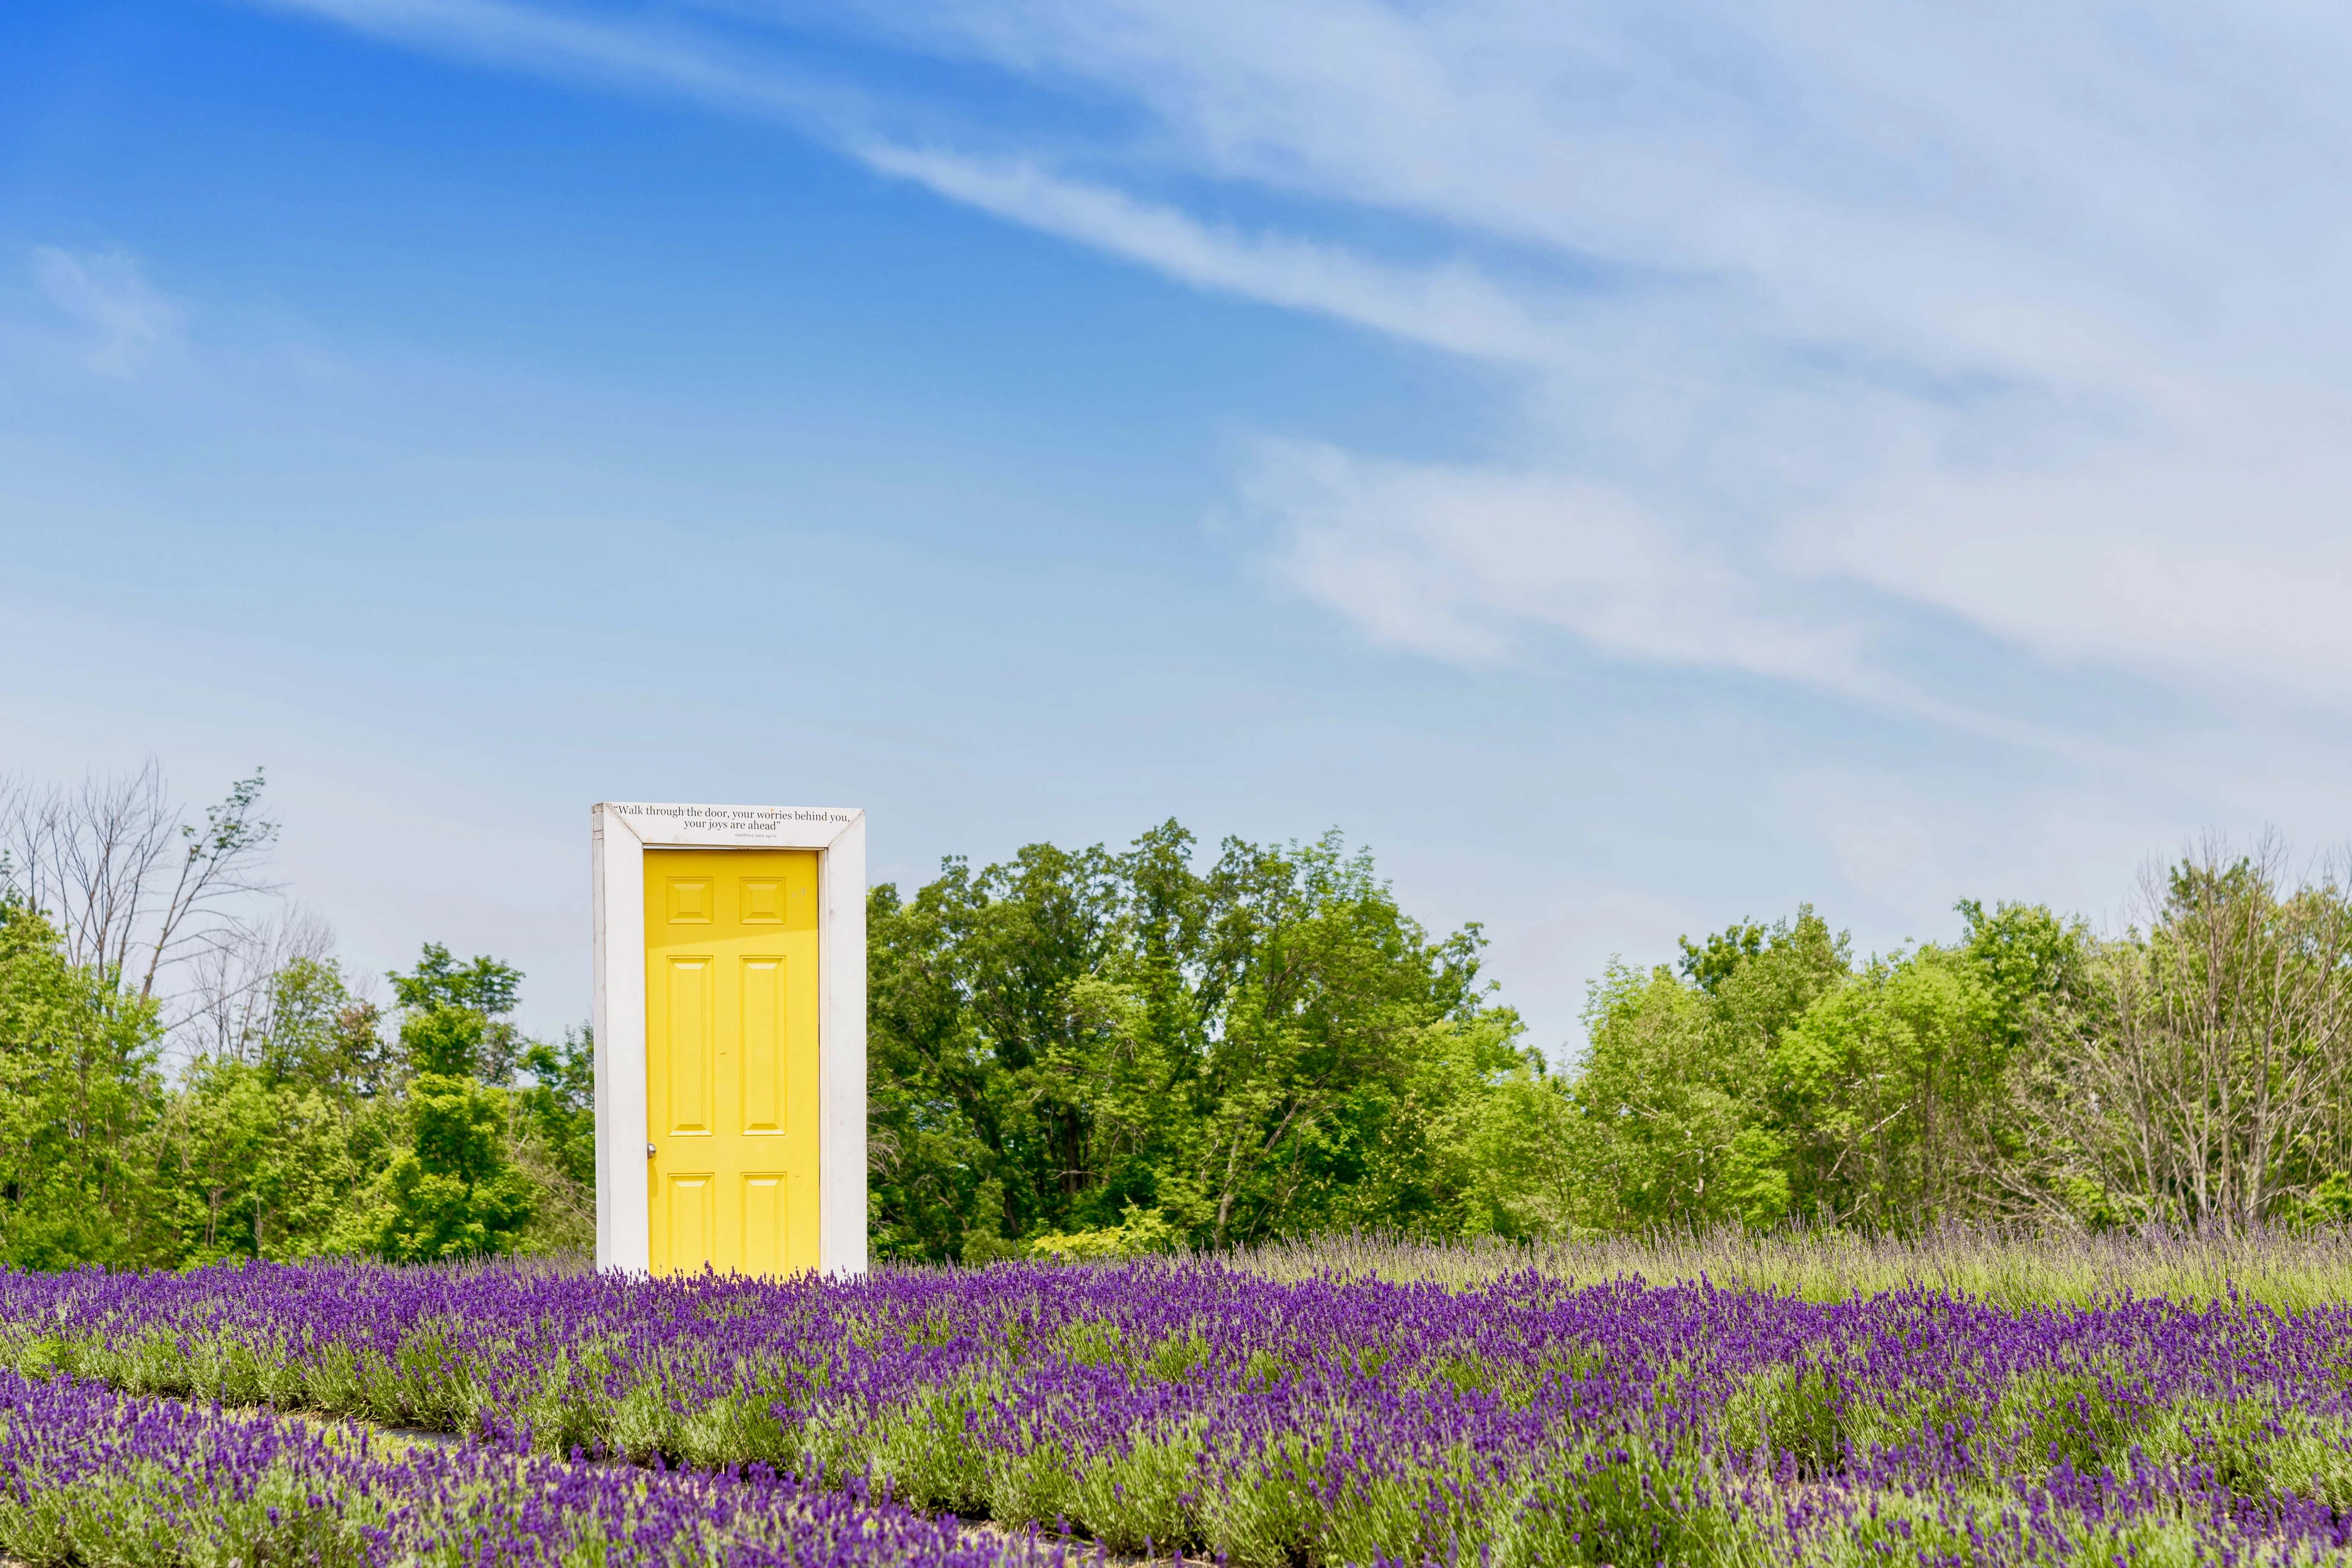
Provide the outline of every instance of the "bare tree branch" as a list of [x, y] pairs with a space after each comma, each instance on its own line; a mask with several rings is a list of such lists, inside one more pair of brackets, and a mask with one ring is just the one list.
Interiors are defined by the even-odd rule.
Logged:
[[2143, 875], [2140, 915], [2146, 924], [2100, 946], [2092, 995], [2051, 1020], [2042, 1060], [2020, 1079], [2028, 1120], [2042, 1131], [2038, 1157], [2006, 1173], [1986, 1172], [2030, 1206], [2063, 1207], [2070, 1175], [2140, 1205], [2144, 1220], [2245, 1230], [2286, 1215], [2326, 1172], [2343, 1169], [2347, 1145], [2347, 1091], [2352, 1089], [2352, 900], [2341, 866], [2325, 866], [2297, 882], [2279, 840], [2267, 835], [2242, 855], [2211, 837], [2178, 865]]
[[[78, 786], [37, 786], [21, 778], [0, 779], [0, 879], [7, 889], [45, 911], [59, 929], [68, 962], [101, 972], [114, 988], [164, 1001], [174, 1030], [183, 1033], [214, 1002], [223, 977], [239, 966], [227, 950], [240, 951], [254, 939], [257, 910], [280, 892], [262, 873], [279, 826], [257, 815], [264, 779], [260, 769], [241, 781], [195, 825], [172, 799], [159, 764], [152, 758], [133, 773], [88, 776]], [[158, 992], [174, 975], [189, 975], [191, 984]]]

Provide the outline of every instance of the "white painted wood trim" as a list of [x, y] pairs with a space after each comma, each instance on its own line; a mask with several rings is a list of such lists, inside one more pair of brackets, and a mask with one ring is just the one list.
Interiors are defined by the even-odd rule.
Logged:
[[866, 827], [862, 811], [824, 848], [820, 867], [820, 948], [823, 1024], [821, 1027], [820, 1267], [826, 1275], [864, 1274], [867, 1266], [866, 1058]]
[[820, 850], [820, 1267], [828, 1274], [859, 1274], [866, 1268], [865, 818], [860, 809], [600, 803], [592, 808], [596, 1153], [599, 1269], [642, 1274], [650, 1268], [650, 1218], [644, 1162], [648, 1122], [644, 995], [644, 852], [647, 847], [749, 847], [806, 848]]
[[648, 1116], [646, 1068], [642, 841], [625, 820], [600, 805], [592, 811], [595, 848], [593, 997], [598, 1233], [597, 1259], [600, 1269], [644, 1271], [649, 1268], [650, 1224], [643, 1153]]

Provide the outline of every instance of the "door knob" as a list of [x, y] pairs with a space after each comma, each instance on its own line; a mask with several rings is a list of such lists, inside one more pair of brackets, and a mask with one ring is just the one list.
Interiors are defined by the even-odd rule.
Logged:
[[656, 1146], [650, 1142], [646, 1144], [646, 1154], [649, 1159], [656, 1156]]

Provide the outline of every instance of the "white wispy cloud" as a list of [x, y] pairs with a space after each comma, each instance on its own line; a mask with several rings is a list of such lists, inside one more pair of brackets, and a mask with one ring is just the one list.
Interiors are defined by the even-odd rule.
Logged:
[[[1264, 516], [1288, 580], [1381, 637], [1465, 658], [1547, 627], [1632, 658], [1707, 661], [1840, 689], [1875, 659], [1907, 613], [1949, 616], [2037, 657], [2352, 709], [2352, 629], [2333, 608], [2352, 570], [2342, 431], [2352, 410], [2352, 313], [2337, 281], [2352, 224], [2337, 159], [2352, 124], [2338, 82], [2352, 56], [2343, 19], [2294, 6], [1997, 5], [1974, 8], [1465, 4], [1425, 8], [1334, 0], [1285, 5], [1016, 3], [934, 7], [940, 31], [1013, 70], [1126, 94], [1202, 174], [1417, 219], [1609, 272], [1574, 330], [1525, 338], [1546, 372], [1504, 458], [1484, 465], [1295, 461]], [[1744, 606], [1814, 603], [1854, 586], [1844, 611], [1798, 624]]]
[[54, 247], [38, 247], [32, 253], [35, 278], [49, 304], [77, 329], [77, 353], [88, 369], [111, 378], [128, 379], [148, 368], [178, 342], [184, 316], [178, 304], [149, 282], [139, 258], [121, 250], [82, 252]]
[[[1726, 666], [1844, 693], [1900, 690], [1890, 649], [1906, 616], [1948, 619], [2035, 658], [2352, 710], [2352, 626], [2336, 609], [2352, 566], [2342, 435], [2352, 403], [2352, 307], [2339, 283], [2352, 233], [2340, 149], [2352, 143], [2352, 21], [2294, 4], [2011, 0], [1965, 6], [1470, 0], [1433, 6], [1367, 0], [934, 0], [886, 9], [688, 5], [659, 25], [516, 0], [282, 0], [390, 37], [786, 118], [881, 171], [1195, 285], [1332, 317], [1507, 371], [1522, 404], [1482, 460], [1436, 464], [1298, 442], [1265, 446], [1236, 480], [1277, 576], [1386, 642], [1473, 663], [1559, 635], [1623, 658]], [[1082, 145], [977, 113], [963, 142], [926, 105], [925, 132], [845, 83], [813, 83], [759, 37], [764, 19], [993, 67], [1028, 91], [1119, 105], [1142, 130]], [[1328, 220], [1349, 211], [1420, 233], [1415, 260], [1379, 254]], [[1258, 218], [1242, 226], [1169, 191], [1245, 193]]]
[[1853, 629], [1773, 600], [1762, 578], [1633, 492], [1555, 472], [1370, 460], [1328, 446], [1271, 441], [1261, 445], [1244, 475], [1242, 493], [1252, 514], [1276, 526], [1272, 562], [1287, 580], [1316, 597], [1349, 608], [1381, 643], [1465, 663], [1509, 663], [1523, 655], [1514, 639], [1530, 626], [1571, 632], [1606, 653], [1677, 665], [1730, 665], [1823, 686], [1849, 688], [1864, 678], [1863, 650]]
[[639, 19], [614, 20], [510, 0], [254, 0], [271, 8], [320, 16], [391, 41], [479, 61], [633, 89], [681, 96], [734, 112], [754, 113], [817, 128], [855, 115], [862, 97], [845, 84], [814, 79], [791, 69], [788, 61], [772, 53], [748, 55], [698, 32]]
[[1245, 232], [1055, 171], [1030, 158], [987, 158], [897, 140], [875, 129], [887, 108], [841, 84], [814, 83], [773, 56], [746, 58], [709, 35], [601, 20], [499, 0], [268, 0], [277, 6], [322, 16], [378, 36], [488, 61], [613, 80], [791, 121], [883, 174], [917, 183], [957, 202], [1123, 257], [1199, 286], [1324, 314], [1449, 352], [1504, 361], [1542, 363], [1559, 353], [1559, 327], [1464, 262], [1401, 267], [1293, 235]]
[[1225, 290], [1276, 305], [1312, 310], [1434, 348], [1498, 361], [1544, 364], [1560, 352], [1556, 329], [1539, 321], [1528, 306], [1465, 264], [1417, 268], [1380, 264], [1343, 248], [1287, 237], [1248, 233], [1199, 220], [1170, 205], [1144, 202], [1111, 187], [1055, 175], [1031, 162], [992, 162], [936, 151], [861, 141], [856, 149], [871, 167], [911, 180], [969, 205], [1135, 260], [1197, 286]]

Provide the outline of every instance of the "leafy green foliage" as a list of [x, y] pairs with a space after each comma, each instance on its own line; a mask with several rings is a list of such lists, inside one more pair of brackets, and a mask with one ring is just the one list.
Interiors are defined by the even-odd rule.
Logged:
[[594, 1178], [593, 1041], [589, 1028], [567, 1029], [559, 1044], [534, 1042], [524, 1052], [523, 1065], [533, 1079], [531, 1085], [514, 1093], [514, 1100], [525, 1127], [545, 1148], [557, 1171], [583, 1188], [593, 1188]]
[[142, 1204], [148, 1184], [137, 1152], [160, 1111], [163, 1092], [157, 1064], [161, 1030], [153, 1003], [121, 992], [101, 973], [68, 963], [57, 931], [39, 913], [14, 898], [0, 899], [0, 1258], [21, 1267], [56, 1268], [84, 1260], [133, 1260], [139, 1256]]
[[395, 972], [386, 975], [404, 1016], [400, 1037], [412, 1071], [478, 1078], [496, 1084], [511, 1083], [528, 1044], [508, 1018], [519, 1002], [521, 972], [484, 955], [461, 965], [444, 944], [427, 942], [415, 967], [405, 975]]
[[383, 1091], [394, 1075], [396, 1065], [382, 1037], [380, 1009], [352, 995], [336, 961], [298, 955], [270, 977], [267, 1030], [261, 1039], [257, 1065], [270, 1087], [288, 1086], [314, 1090], [329, 1098], [372, 1097]]
[[1663, 965], [1646, 975], [1615, 965], [1595, 993], [1587, 1011], [1591, 1047], [1574, 1090], [1589, 1175], [1588, 1216], [1610, 1228], [1736, 1221], [1764, 1224], [1785, 1212], [1788, 1195], [1780, 1140], [1752, 1114], [1753, 1060], [1726, 1020], [1721, 999], [1679, 982]]
[[[1433, 1177], [1460, 1194], [1456, 1207], [1461, 1233], [1521, 1240], [1567, 1233], [1585, 1223], [1590, 1174], [1586, 1153], [1592, 1144], [1570, 1080], [1550, 1071], [1539, 1054], [1513, 1048], [1517, 1058], [1501, 1070], [1483, 1070], [1476, 1084], [1465, 1084], [1438, 1120], [1430, 1152], [1441, 1167]], [[1496, 1041], [1494, 1026], [1482, 1024], [1489, 1042], [1472, 1046], [1471, 1062], [1484, 1068], [1496, 1046], [1512, 1044], [1507, 1037]], [[1468, 1044], [1476, 1031], [1465, 1030], [1461, 1036]]]
[[[2292, 883], [2275, 854], [2203, 851], [2149, 881], [2140, 925], [2105, 939], [2040, 905], [1961, 901], [1959, 938], [1863, 959], [1811, 908], [1683, 940], [1673, 965], [1612, 964], [1591, 993], [1580, 1056], [1549, 1062], [1479, 979], [1479, 928], [1435, 937], [1405, 914], [1366, 856], [1340, 843], [1202, 846], [1171, 821], [1118, 851], [1036, 845], [979, 870], [956, 858], [911, 895], [879, 886], [868, 897], [869, 1194], [875, 1254], [906, 1260], [1129, 1256], [1359, 1229], [1514, 1238], [1794, 1221], [1904, 1233], [1957, 1219], [2034, 1217], [2089, 1226], [2338, 1224], [2352, 1215], [2352, 892], [2333, 879]], [[583, 1248], [594, 1236], [593, 1049], [585, 1031], [533, 1043], [511, 1021], [523, 975], [509, 964], [425, 943], [386, 1017], [327, 956], [293, 957], [224, 1009], [206, 1054], [165, 1082], [158, 1014], [112, 945], [79, 947], [14, 894], [0, 901], [0, 1259], [45, 1268], [375, 1251], [408, 1258]], [[198, 872], [268, 842], [253, 779], [183, 837]]]
[[453, 1077], [473, 1077], [479, 1062], [488, 1022], [478, 1011], [448, 1005], [436, 1005], [411, 1014], [401, 1025], [399, 1039], [408, 1069], [417, 1074]]
[[[443, 943], [426, 943], [414, 970], [389, 976], [402, 1012], [398, 1036], [409, 1146], [394, 1149], [373, 1185], [366, 1218], [345, 1230], [370, 1252], [394, 1261], [418, 1262], [509, 1253], [523, 1248], [535, 1215], [569, 1215], [551, 1238], [558, 1246], [581, 1244], [582, 1189], [593, 1184], [593, 1121], [586, 1129], [583, 1159], [582, 1121], [592, 1116], [591, 1060], [584, 1039], [560, 1051], [526, 1041], [506, 1017], [518, 1005], [521, 972], [485, 955], [459, 964]], [[551, 1076], [523, 1091], [506, 1088], [526, 1064]], [[517, 1165], [518, 1146], [528, 1142], [525, 1163]]]
[[1965, 957], [1931, 948], [1892, 961], [1875, 961], [1853, 981], [1822, 998], [1783, 1034], [1770, 1065], [1770, 1107], [1790, 1147], [1792, 1194], [1802, 1212], [1833, 1214], [1883, 1226], [1931, 1223], [1951, 1205], [1967, 1178], [1976, 1119], [1970, 1115], [1986, 1086], [1999, 1085], [1997, 1019], [1981, 975]]
[[1676, 964], [1685, 978], [1710, 995], [1739, 968], [1744, 961], [1760, 954], [1767, 933], [1765, 927], [1753, 922], [1744, 922], [1710, 935], [1702, 945], [1685, 936], [1677, 939], [1683, 955]]
[[196, 1264], [242, 1256], [287, 1260], [322, 1251], [367, 1173], [355, 1154], [354, 1119], [373, 1119], [369, 1110], [340, 1102], [320, 1089], [271, 1079], [265, 1067], [205, 1058], [195, 1062], [165, 1109], [158, 1129], [156, 1218], [171, 1227], [167, 1246], [173, 1261]]
[[423, 1072], [412, 1083], [409, 1100], [414, 1129], [414, 1148], [395, 1157], [383, 1182], [387, 1210], [370, 1249], [392, 1262], [424, 1262], [511, 1252], [530, 1215], [533, 1194], [509, 1165], [503, 1148], [504, 1109], [496, 1092], [468, 1078]]
[[[582, 1190], [593, 1184], [593, 1059], [584, 1037], [558, 1049], [525, 1041], [507, 1017], [519, 1003], [521, 972], [485, 955], [460, 964], [443, 943], [426, 943], [411, 972], [389, 975], [402, 1015], [398, 1031], [400, 1068], [409, 1076], [404, 1099], [409, 1146], [394, 1152], [373, 1189], [367, 1249], [397, 1261], [425, 1261], [512, 1252], [524, 1246], [533, 1216], [572, 1216], [551, 1239], [558, 1245], [579, 1245]], [[526, 1065], [542, 1076], [526, 1090], [507, 1088]]]
[[388, 1042], [377, 1010], [352, 994], [333, 960], [297, 957], [268, 977], [259, 1024], [237, 1037], [244, 1054], [200, 1056], [168, 1087], [160, 1071], [157, 1005], [121, 986], [119, 973], [68, 962], [56, 929], [20, 900], [0, 900], [0, 1262], [46, 1269], [88, 1263], [184, 1265], [239, 1258], [284, 1258], [368, 1252], [407, 1260], [578, 1247], [593, 1237], [593, 1057], [584, 1033], [519, 1050], [538, 1080], [514, 1091], [473, 1078], [498, 1027], [478, 1006], [512, 1007], [519, 973], [487, 958], [460, 967], [432, 946], [402, 993], [417, 1004]]
[[[1171, 822], [1119, 853], [1036, 846], [982, 871], [955, 860], [909, 900], [886, 886], [870, 900], [873, 1194], [877, 1252], [905, 1258], [1110, 1255], [1363, 1227], [1517, 1237], [1796, 1220], [1906, 1232], [1957, 1218], [2058, 1216], [2097, 1224], [2205, 1212], [2178, 1192], [2252, 1147], [2269, 1148], [2263, 1215], [2309, 1221], [2352, 1211], [2351, 1029], [2352, 1006], [2318, 1007], [2352, 973], [2352, 919], [2329, 888], [2278, 896], [2258, 868], [2218, 863], [2170, 875], [2154, 931], [2105, 942], [2041, 905], [1960, 903], [1961, 939], [1856, 961], [1849, 942], [1811, 909], [1683, 941], [1677, 966], [1612, 965], [1591, 994], [1583, 1056], [1564, 1074], [1519, 1042], [1517, 1019], [1476, 988], [1477, 928], [1434, 941], [1401, 911], [1365, 858], [1327, 842], [1275, 850], [1233, 841], [1202, 870], [1190, 836]], [[2244, 1121], [2205, 1154], [2180, 1146], [2208, 1100]], [[2162, 1151], [2167, 1169], [2132, 1167], [2137, 1149]], [[2258, 1119], [2302, 1132], [2262, 1144]], [[2084, 1087], [2086, 1067], [2107, 1074], [2105, 1092]]]
[[478, 956], [467, 963], [458, 964], [444, 943], [426, 942], [415, 967], [406, 975], [394, 972], [386, 975], [401, 1008], [421, 1013], [442, 1007], [465, 1008], [490, 1018], [511, 1013], [520, 1001], [520, 972], [487, 956]]
[[1523, 1235], [1771, 1222], [1798, 1217], [1902, 1231], [1951, 1215], [2010, 1213], [2040, 1200], [2018, 1180], [2031, 1131], [2018, 1092], [2020, 1054], [2038, 1050], [2063, 998], [2083, 985], [2084, 934], [2038, 906], [1962, 904], [1969, 934], [1958, 947], [1925, 946], [1854, 965], [1849, 946], [1809, 907], [1769, 927], [1749, 921], [1682, 947], [1678, 971], [1612, 965], [1587, 1008], [1588, 1051], [1568, 1081], [1498, 1080], [1479, 1101], [1489, 1128], [1462, 1145], [1478, 1202], [1471, 1227]]
[[956, 859], [909, 900], [887, 885], [869, 897], [869, 1111], [877, 1249], [887, 1257], [988, 1258], [1070, 1236], [1150, 1236], [1207, 1245], [1362, 1223], [1451, 1227], [1463, 1195], [1433, 1147], [1448, 1134], [1462, 1094], [1522, 1065], [1515, 1017], [1488, 1005], [1476, 986], [1476, 928], [1435, 941], [1401, 911], [1365, 856], [1347, 854], [1337, 837], [1276, 850], [1230, 840], [1205, 871], [1193, 865], [1194, 838], [1172, 821], [1144, 835], [1125, 854], [1033, 846], [981, 872]]

